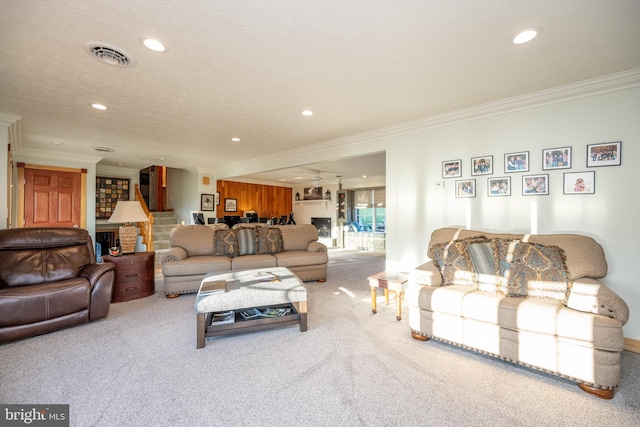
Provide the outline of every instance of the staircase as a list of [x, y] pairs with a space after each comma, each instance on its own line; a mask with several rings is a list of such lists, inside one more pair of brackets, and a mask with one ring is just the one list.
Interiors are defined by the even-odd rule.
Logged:
[[153, 212], [154, 220], [152, 231], [154, 250], [158, 252], [165, 250], [169, 248], [169, 234], [173, 228], [179, 225], [178, 222], [177, 215], [173, 212]]

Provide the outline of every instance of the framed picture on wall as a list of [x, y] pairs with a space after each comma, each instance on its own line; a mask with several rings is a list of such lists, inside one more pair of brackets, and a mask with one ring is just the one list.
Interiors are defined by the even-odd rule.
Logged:
[[595, 171], [590, 171], [588, 172], [578, 172], [564, 173], [563, 182], [563, 194], [595, 194]]
[[527, 151], [520, 152], [510, 153], [505, 154], [504, 163], [505, 173], [524, 172], [529, 171], [529, 152]]
[[621, 141], [613, 142], [587, 145], [587, 167], [610, 166], [617, 166], [621, 165]]
[[124, 178], [96, 177], [96, 219], [109, 219], [116, 205], [118, 200], [129, 201], [129, 186], [130, 180]]
[[572, 154], [572, 147], [562, 147], [558, 148], [544, 149], [542, 154], [543, 162], [542, 170], [560, 169], [564, 169], [571, 168]]
[[445, 178], [461, 177], [461, 160], [459, 159], [457, 160], [450, 160], [442, 162], [442, 177]]
[[522, 195], [549, 195], [549, 174], [541, 174], [539, 175], [533, 175], [523, 176], [522, 183]]
[[220, 192], [216, 192], [215, 197], [215, 205], [218, 206], [220, 205]]
[[476, 179], [469, 179], [465, 180], [455, 180], [456, 185], [455, 189], [456, 189], [455, 197], [460, 198], [472, 198], [476, 196]]
[[204, 211], [214, 211], [215, 196], [211, 194], [201, 194], [201, 210]]
[[233, 198], [225, 198], [225, 204], [224, 211], [227, 212], [236, 212], [237, 210], [237, 199]]
[[476, 157], [471, 159], [471, 175], [488, 175], [493, 174], [493, 156], [484, 156], [482, 157]]
[[487, 178], [487, 185], [488, 197], [511, 196], [511, 177], [498, 177], [494, 178]]

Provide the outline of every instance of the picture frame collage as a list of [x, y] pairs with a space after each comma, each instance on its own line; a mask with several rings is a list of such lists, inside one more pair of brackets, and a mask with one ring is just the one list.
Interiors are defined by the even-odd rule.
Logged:
[[[512, 180], [510, 174], [532, 172], [530, 155], [529, 151], [504, 153], [504, 176], [493, 177], [496, 167], [493, 155], [474, 157], [470, 158], [470, 174], [472, 178], [463, 178], [463, 170], [462, 159], [446, 160], [442, 162], [442, 178], [462, 178], [455, 180], [455, 198], [475, 198], [477, 191], [477, 177], [487, 175], [487, 197], [503, 197], [512, 195]], [[586, 144], [586, 168], [621, 165], [621, 141]], [[563, 194], [595, 194], [595, 171], [563, 172]], [[569, 169], [573, 169], [573, 148], [569, 146], [542, 149], [541, 171]], [[549, 173], [521, 174], [522, 186], [522, 196], [549, 195]]]

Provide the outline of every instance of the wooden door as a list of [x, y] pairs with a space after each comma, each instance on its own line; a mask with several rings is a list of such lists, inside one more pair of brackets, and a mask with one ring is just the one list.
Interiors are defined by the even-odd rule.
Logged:
[[81, 173], [57, 170], [35, 169], [26, 168], [25, 172], [24, 215], [25, 227], [82, 227]]

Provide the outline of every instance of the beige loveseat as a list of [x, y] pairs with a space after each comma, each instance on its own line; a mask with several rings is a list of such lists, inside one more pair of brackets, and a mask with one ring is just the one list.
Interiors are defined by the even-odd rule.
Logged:
[[407, 295], [412, 336], [417, 339], [427, 340], [433, 338], [572, 380], [577, 382], [581, 389], [602, 398], [612, 398], [620, 378], [620, 358], [624, 343], [622, 326], [628, 321], [629, 312], [627, 304], [600, 280], [607, 275], [607, 264], [602, 247], [590, 237], [568, 234], [542, 235], [500, 234], [452, 228], [434, 230], [429, 245], [430, 261], [416, 268], [411, 275]]
[[170, 234], [170, 248], [161, 258], [165, 295], [171, 297], [184, 293], [197, 292], [204, 276], [208, 273], [261, 268], [285, 267], [292, 271], [303, 281], [326, 281], [328, 260], [327, 246], [317, 241], [318, 235], [316, 227], [310, 224], [273, 226], [258, 224], [236, 224], [231, 231], [225, 223], [213, 225], [188, 225], [175, 227]]

